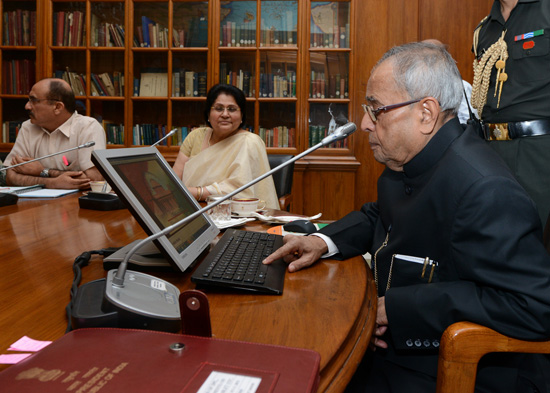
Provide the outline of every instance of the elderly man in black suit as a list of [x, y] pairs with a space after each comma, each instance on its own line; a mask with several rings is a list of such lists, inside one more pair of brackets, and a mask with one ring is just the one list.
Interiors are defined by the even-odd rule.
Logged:
[[[520, 339], [548, 339], [550, 334], [550, 258], [542, 243], [542, 229], [535, 205], [497, 154], [469, 129], [464, 130], [456, 116], [462, 97], [461, 77], [454, 61], [444, 48], [428, 43], [411, 43], [390, 49], [374, 67], [367, 86], [365, 110], [361, 129], [369, 133], [369, 142], [375, 158], [387, 167], [378, 180], [378, 201], [368, 203], [310, 237], [287, 236], [283, 247], [266, 259], [265, 264], [284, 256], [291, 272], [310, 266], [322, 256], [343, 259], [369, 252], [372, 256], [372, 267], [379, 294], [374, 344], [376, 351], [369, 351], [348, 388], [348, 392], [435, 392], [439, 339], [446, 328], [456, 321], [472, 321]], [[548, 358], [537, 355], [494, 354], [483, 359], [479, 369], [475, 392], [549, 392]]]

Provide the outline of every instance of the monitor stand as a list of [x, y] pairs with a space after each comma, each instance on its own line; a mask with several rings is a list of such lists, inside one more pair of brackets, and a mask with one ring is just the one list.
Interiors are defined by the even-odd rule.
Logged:
[[[138, 271], [165, 270], [173, 270], [172, 266], [166, 259], [158, 249], [154, 243], [150, 242], [139, 249], [128, 261], [128, 269]], [[105, 270], [117, 269], [120, 263], [123, 261], [127, 254], [139, 240], [137, 240], [123, 247], [109, 256], [103, 259], [103, 265]]]

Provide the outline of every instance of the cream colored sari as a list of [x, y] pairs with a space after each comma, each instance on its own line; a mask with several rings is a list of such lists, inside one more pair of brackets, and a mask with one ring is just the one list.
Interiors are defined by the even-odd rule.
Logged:
[[[270, 170], [264, 143], [260, 137], [250, 132], [238, 133], [223, 140], [211, 146], [207, 146], [204, 139], [210, 137], [211, 129], [206, 127], [193, 130], [184, 141], [180, 151], [190, 158], [185, 164], [182, 179], [187, 187], [203, 186], [212, 194], [227, 194]], [[237, 195], [243, 197], [256, 197], [264, 201], [267, 208], [279, 209], [278, 200], [271, 175]]]

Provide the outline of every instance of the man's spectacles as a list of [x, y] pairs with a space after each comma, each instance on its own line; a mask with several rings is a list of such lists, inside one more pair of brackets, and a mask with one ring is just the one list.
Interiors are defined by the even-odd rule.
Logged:
[[35, 104], [39, 103], [43, 101], [57, 102], [57, 100], [47, 99], [48, 98], [43, 99], [39, 99], [35, 97], [28, 97], [28, 102], [29, 102], [34, 105]]
[[383, 112], [395, 109], [416, 103], [422, 100], [424, 98], [419, 98], [421, 99], [417, 99], [401, 103], [384, 106], [378, 107], [380, 108], [375, 109], [370, 106], [366, 104], [362, 104], [362, 106], [365, 112], [366, 113], [370, 116], [371, 120], [375, 123], [377, 122], [377, 115], [381, 112]]
[[212, 106], [211, 109], [221, 114], [222, 113], [226, 110], [227, 110], [229, 114], [233, 114], [239, 111], [240, 109], [239, 107], [235, 106], [231, 106], [225, 107], [222, 105], [214, 105], [216, 106]]

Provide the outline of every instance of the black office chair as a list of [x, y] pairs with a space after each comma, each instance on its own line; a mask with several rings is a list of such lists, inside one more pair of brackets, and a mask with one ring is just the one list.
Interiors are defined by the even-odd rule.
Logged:
[[[292, 200], [291, 192], [293, 179], [294, 165], [293, 162], [272, 175], [281, 210], [290, 211]], [[292, 155], [287, 155], [269, 154], [268, 159], [271, 169], [272, 169], [287, 161], [293, 157]]]

